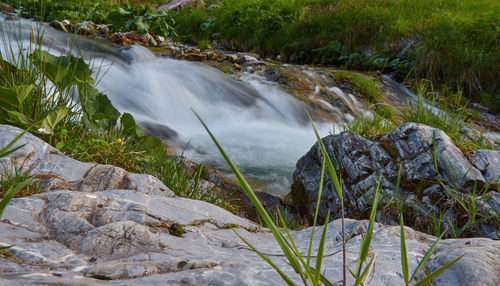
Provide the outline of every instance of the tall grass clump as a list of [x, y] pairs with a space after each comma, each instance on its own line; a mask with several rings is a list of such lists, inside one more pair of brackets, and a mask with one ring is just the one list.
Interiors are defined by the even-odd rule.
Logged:
[[[24, 188], [30, 184], [31, 180], [29, 177], [25, 177], [18, 180], [10, 181], [9, 183], [5, 182], [5, 184], [0, 184], [0, 193], [1, 197], [0, 204], [0, 219], [2, 218], [3, 212], [10, 200]], [[25, 130], [18, 135], [10, 142], [0, 150], [0, 160], [5, 157], [24, 147], [24, 144], [13, 148], [13, 146], [27, 131]], [[7, 250], [12, 246], [0, 246], [0, 255], [10, 257], [11, 253]], [[5, 175], [4, 173], [0, 173], [2, 180]]]
[[345, 125], [343, 129], [355, 132], [368, 139], [374, 139], [382, 137], [390, 132], [396, 127], [405, 123], [411, 122], [424, 124], [444, 131], [453, 141], [456, 146], [466, 153], [474, 150], [487, 149], [500, 150], [500, 143], [484, 136], [480, 133], [475, 133], [476, 126], [474, 124], [477, 115], [468, 106], [470, 101], [466, 100], [461, 91], [456, 92], [443, 88], [439, 91], [429, 82], [424, 81], [415, 85], [417, 94], [416, 98], [404, 105], [401, 112], [395, 112], [388, 106], [381, 104], [375, 105], [375, 110], [372, 115], [357, 118], [350, 123]]
[[[322, 274], [325, 244], [330, 212], [328, 212], [316, 255], [316, 262], [312, 265], [311, 258], [312, 246], [314, 238], [319, 206], [322, 195], [324, 177], [326, 168], [341, 201], [342, 223], [342, 234], [343, 270], [342, 285], [347, 285], [346, 271], [348, 270], [355, 280], [354, 285], [365, 285], [368, 275], [373, 268], [376, 258], [376, 253], [372, 255], [369, 253], [373, 232], [376, 212], [380, 194], [381, 179], [379, 179], [375, 192], [368, 228], [362, 238], [356, 268], [352, 271], [346, 263], [346, 251], [345, 247], [346, 241], [344, 225], [344, 208], [341, 181], [337, 175], [335, 167], [311, 119], [311, 123], [317, 138], [323, 157], [316, 209], [307, 254], [300, 253], [287, 226], [278, 209], [278, 214], [284, 230], [279, 229], [258, 199], [254, 192], [234, 163], [229, 157], [202, 119], [196, 114], [224, 158], [233, 171], [241, 186], [270, 230], [286, 258], [289, 265], [300, 278], [303, 285], [335, 285]], [[401, 260], [404, 282], [408, 286], [428, 261], [441, 237], [438, 238], [425, 254], [411, 276], [409, 276], [406, 244], [405, 243], [403, 217], [400, 221], [401, 227]], [[258, 255], [277, 271], [284, 281], [289, 285], [297, 285], [296, 281], [289, 277], [283, 270], [235, 231], [236, 235]], [[461, 259], [462, 257], [458, 258], [425, 276], [414, 285], [425, 285]], [[368, 256], [371, 258], [368, 263]]]

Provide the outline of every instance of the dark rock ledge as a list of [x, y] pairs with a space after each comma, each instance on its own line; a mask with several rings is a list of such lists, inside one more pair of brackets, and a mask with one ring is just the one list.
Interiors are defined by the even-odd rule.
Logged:
[[[482, 205], [480, 213], [486, 217], [493, 215], [492, 218], [477, 225], [473, 231], [464, 235], [500, 239], [499, 227], [500, 211], [500, 151], [488, 150], [479, 150], [466, 155], [461, 151], [443, 131], [422, 124], [408, 123], [397, 128], [377, 142], [370, 141], [353, 132], [344, 132], [322, 138], [323, 142], [331, 158], [335, 160], [342, 179], [346, 213], [346, 218], [369, 218], [370, 206], [373, 200], [375, 187], [381, 178], [381, 188], [382, 206], [376, 220], [388, 224], [397, 224], [399, 211], [398, 204], [402, 203], [406, 221], [410, 225], [414, 225], [419, 229], [428, 231], [433, 219], [438, 219], [440, 210], [446, 210], [442, 218], [441, 229], [450, 228], [454, 225], [462, 226], [466, 218], [462, 208], [446, 189], [455, 190], [454, 194], [467, 201], [473, 196], [478, 197], [486, 190], [485, 200], [476, 199]], [[302, 215], [311, 219], [314, 214], [323, 157], [318, 142], [297, 163], [291, 195], [294, 203], [301, 208]], [[329, 209], [334, 219], [340, 218], [340, 200], [328, 175], [319, 211], [319, 221], [324, 221]], [[400, 185], [396, 191], [399, 165], [401, 166]]]

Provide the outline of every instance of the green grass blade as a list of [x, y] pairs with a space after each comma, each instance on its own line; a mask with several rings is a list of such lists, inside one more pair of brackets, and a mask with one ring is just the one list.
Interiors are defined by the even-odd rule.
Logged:
[[319, 285], [320, 278], [321, 272], [321, 267], [324, 253], [324, 249], [326, 240], [327, 229], [329, 221], [330, 212], [329, 210], [326, 218], [322, 235], [318, 249], [318, 252], [316, 260], [315, 273], [314, 278], [315, 284], [313, 285]]
[[323, 143], [316, 128], [312, 119], [309, 114], [310, 113], [307, 113], [310, 121], [315, 133], [316, 137], [321, 149], [323, 156], [326, 161], [329, 173], [336, 190], [341, 200], [343, 200], [342, 187], [341, 189], [340, 181], [337, 176], [336, 171]]
[[308, 266], [303, 259], [297, 247], [294, 242], [294, 241], [284, 220], [278, 208], [277, 210], [278, 216], [281, 223], [289, 239], [289, 240], [285, 241], [289, 244], [290, 249], [294, 252], [295, 256], [297, 257], [304, 267], [305, 271], [304, 273], [307, 278], [308, 279], [312, 281], [313, 280], [313, 276]]
[[12, 141], [7, 144], [4, 148], [0, 149], [0, 158], [7, 156], [16, 151], [24, 146], [24, 144], [20, 146], [13, 148], [15, 149], [9, 150], [10, 146], [11, 147], [26, 133], [27, 133], [30, 128], [28, 128], [26, 129], [15, 137]]
[[426, 253], [420, 262], [415, 269], [409, 281], [411, 283], [415, 277], [416, 275], [426, 263], [427, 263], [431, 256], [434, 251], [437, 244], [441, 239], [445, 233], [447, 231], [444, 231], [433, 244]]
[[307, 266], [310, 266], [310, 260], [312, 248], [313, 238], [314, 240], [315, 229], [317, 221], [317, 217], [319, 212], [319, 205], [320, 203], [323, 186], [324, 178], [325, 171], [326, 161], [324, 158], [323, 161], [320, 178], [320, 184], [319, 186], [315, 212], [312, 229], [312, 232], [309, 245], [307, 260]]
[[10, 187], [0, 202], [0, 219], [1, 219], [3, 212], [9, 201], [23, 188], [31, 182], [32, 181], [28, 179], [14, 186], [10, 186]]
[[240, 185], [245, 192], [256, 209], [268, 227], [283, 251], [292, 267], [297, 273], [301, 273], [301, 270], [293, 253], [282, 234], [274, 223], [272, 219], [267, 212], [244, 177], [236, 166], [232, 161], [201, 118], [197, 113], [193, 111], [204, 127], [219, 150], [230, 167], [237, 178]]
[[274, 268], [288, 285], [296, 285], [291, 278], [290, 278], [276, 265], [267, 257], [260, 252], [251, 244], [241, 236], [233, 229], [233, 230], [238, 237], [249, 247], [270, 265]]
[[366, 261], [368, 254], [371, 242], [376, 212], [380, 194], [381, 177], [380, 176], [378, 183], [375, 193], [375, 195], [371, 212], [369, 225], [366, 233], [363, 239], [361, 244], [361, 248], [358, 259], [357, 270], [357, 275], [359, 276], [361, 271], [361, 267], [363, 262]]
[[375, 254], [369, 263], [364, 270], [362, 274], [358, 277], [357, 277], [355, 282], [354, 285], [355, 286], [363, 285], [363, 282], [369, 273], [371, 269], [376, 258], [376, 256]]
[[460, 260], [463, 256], [461, 256], [459, 257], [453, 261], [447, 264], [435, 271], [430, 274], [420, 281], [415, 284], [415, 286], [424, 286], [428, 284], [431, 280], [445, 271], [449, 268], [454, 264]]
[[401, 214], [400, 217], [400, 235], [401, 255], [401, 262], [404, 279], [405, 282], [408, 286], [409, 282], [409, 274], [407, 256], [407, 251], [405, 237], [405, 231], [404, 227], [403, 214]]

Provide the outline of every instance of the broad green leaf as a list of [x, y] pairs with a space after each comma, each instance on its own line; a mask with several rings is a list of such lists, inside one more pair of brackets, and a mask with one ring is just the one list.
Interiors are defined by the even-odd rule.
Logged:
[[14, 124], [21, 124], [26, 126], [31, 124], [31, 123], [25, 115], [19, 112], [11, 110], [7, 111], [8, 116], [7, 121]]
[[51, 82], [55, 84], [58, 89], [62, 90], [70, 86], [80, 83], [88, 83], [93, 84], [92, 71], [83, 59], [71, 56], [55, 56], [46, 51], [36, 51], [29, 57], [33, 59], [32, 65], [33, 63]]
[[20, 85], [8, 88], [0, 86], [0, 99], [1, 107], [6, 111], [14, 109], [19, 109], [22, 104], [32, 91], [35, 86], [33, 85]]
[[65, 106], [61, 106], [51, 112], [41, 121], [40, 126], [44, 131], [41, 131], [42, 133], [51, 134], [53, 133], [57, 124], [65, 118], [68, 113], [69, 109], [69, 108]]
[[87, 83], [78, 84], [78, 89], [81, 106], [84, 114], [84, 123], [92, 126], [86, 126], [89, 128], [96, 126], [103, 129], [108, 129], [116, 125], [117, 119], [119, 118], [120, 114], [116, 108], [112, 104], [108, 97], [104, 94], [100, 93], [95, 87]]
[[138, 138], [142, 136], [142, 132], [139, 126], [137, 126], [135, 121], [132, 115], [128, 113], [124, 113], [121, 117], [120, 119], [121, 127], [121, 132], [122, 136], [130, 136], [136, 138]]
[[143, 150], [152, 150], [162, 148], [163, 145], [162, 144], [161, 140], [156, 137], [152, 136], [143, 136], [141, 137], [140, 138], [140, 145]]
[[143, 22], [143, 17], [141, 16], [139, 16], [135, 18], [134, 22], [135, 28], [136, 26], [136, 31], [140, 33], [140, 34], [144, 34], [148, 33], [149, 28], [149, 24]]
[[415, 284], [415, 286], [424, 286], [428, 284], [431, 280], [439, 275], [449, 268], [454, 264], [460, 260], [463, 256], [461, 256], [456, 259], [433, 272], [420, 281]]
[[403, 214], [400, 214], [400, 237], [401, 253], [401, 257], [402, 269], [405, 283], [409, 285], [409, 274], [407, 256], [407, 252], [405, 236], [405, 231], [404, 227]]

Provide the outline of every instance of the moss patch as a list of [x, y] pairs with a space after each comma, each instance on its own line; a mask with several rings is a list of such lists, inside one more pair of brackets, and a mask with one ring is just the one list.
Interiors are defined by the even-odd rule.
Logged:
[[378, 143], [382, 146], [381, 147], [385, 149], [393, 159], [397, 159], [398, 158], [398, 154], [397, 150], [392, 141], [388, 139], [383, 139], [385, 140], [382, 140]]

